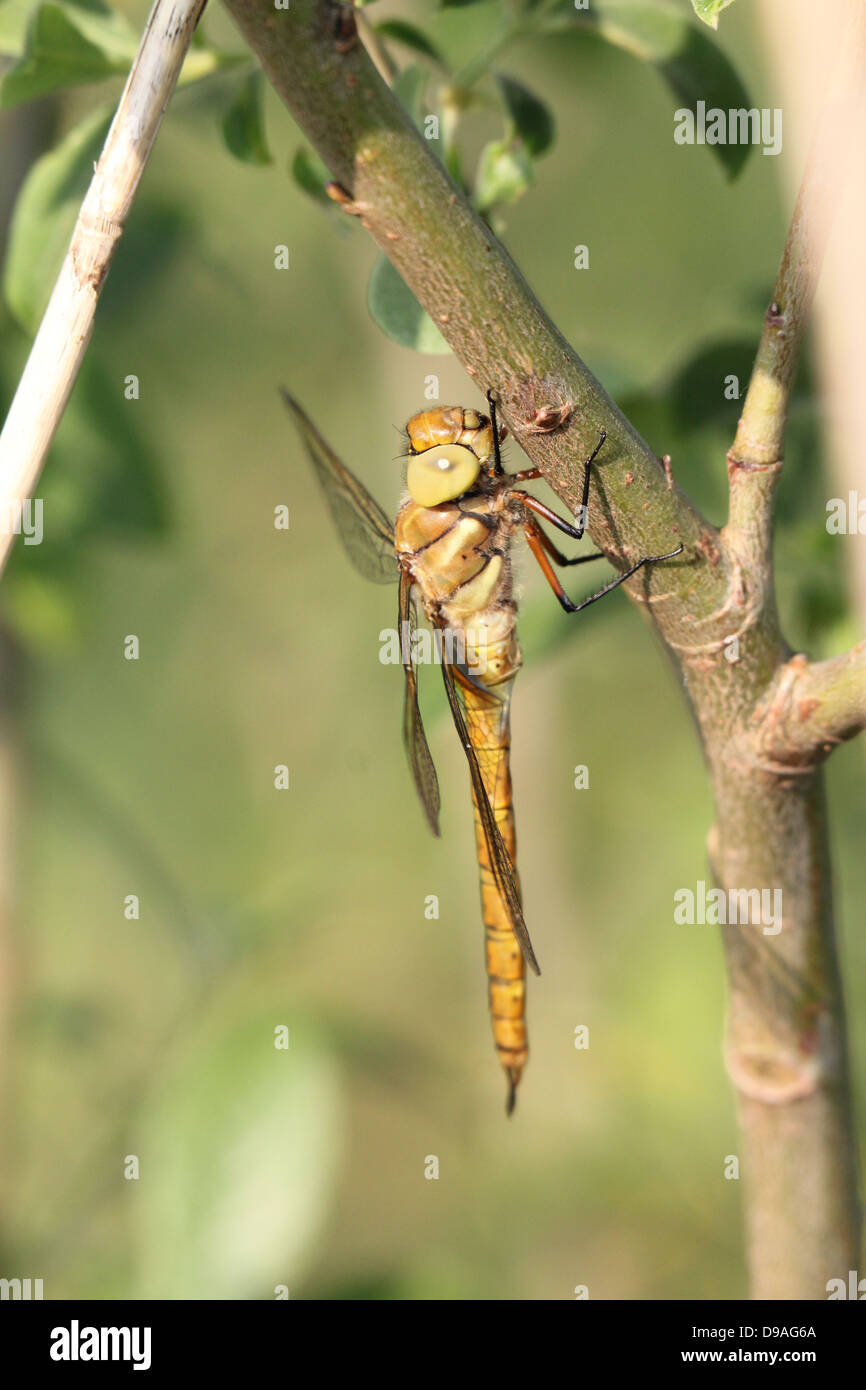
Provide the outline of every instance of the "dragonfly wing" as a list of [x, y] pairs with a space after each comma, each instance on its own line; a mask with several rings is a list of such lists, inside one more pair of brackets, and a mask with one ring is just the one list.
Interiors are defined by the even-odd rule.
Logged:
[[491, 867], [497, 887], [507, 908], [511, 923], [525, 959], [537, 975], [541, 973], [524, 919], [520, 895], [516, 882], [512, 862], [498, 826], [489, 800], [456, 685], [451, 664], [442, 660], [443, 677], [451, 713], [468, 761], [473, 790], [484, 832]]
[[418, 701], [417, 673], [413, 656], [414, 648], [412, 640], [417, 624], [415, 604], [411, 596], [412, 580], [408, 570], [400, 568], [398, 630], [404, 655], [405, 688], [403, 736], [415, 786], [431, 830], [438, 837], [439, 829], [440, 795], [437, 774], [424, 729]]
[[378, 504], [359, 480], [344, 466], [299, 404], [285, 389], [280, 389], [283, 399], [293, 418], [313, 467], [340, 537], [351, 561], [364, 578], [381, 583], [393, 583], [396, 577], [396, 558], [393, 526]]

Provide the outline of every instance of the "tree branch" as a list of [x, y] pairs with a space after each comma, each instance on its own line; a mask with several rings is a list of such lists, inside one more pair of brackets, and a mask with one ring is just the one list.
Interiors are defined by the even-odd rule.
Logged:
[[795, 656], [782, 668], [771, 692], [757, 708], [755, 717], [760, 726], [758, 756], [763, 764], [785, 772], [810, 768], [823, 759], [838, 745], [866, 728], [866, 644], [865, 640], [845, 654], [817, 663], [809, 663], [803, 654]]
[[4, 567], [16, 535], [9, 520], [19, 516], [23, 501], [32, 498], [47, 454], [76, 379], [92, 333], [95, 311], [103, 284], [205, 0], [156, 0], [86, 197], [83, 202], [68, 250], [0, 436], [0, 515], [7, 523], [0, 531], [0, 571]]
[[834, 69], [827, 84], [827, 98], [816, 130], [783, 253], [771, 301], [764, 318], [763, 331], [735, 439], [728, 456], [730, 492], [726, 539], [743, 559], [769, 563], [773, 505], [783, 453], [788, 411], [802, 343], [831, 227], [850, 166], [852, 154], [850, 131], [858, 128], [853, 118], [863, 104], [863, 73], [866, 62], [866, 6], [852, 5]]
[[[466, 201], [378, 74], [359, 41], [351, 42], [344, 31], [352, 12], [330, 0], [294, 0], [289, 10], [275, 12], [268, 0], [227, 0], [227, 7], [262, 64], [268, 78], [350, 198], [365, 227], [403, 276], [480, 389], [494, 388], [515, 439], [573, 511], [580, 505], [580, 465], [605, 429], [607, 440], [590, 497], [588, 528], [593, 539], [620, 567], [642, 555], [664, 553], [682, 542], [686, 550], [678, 560], [644, 570], [629, 586], [633, 597], [644, 598], [667, 635], [687, 648], [694, 639], [694, 609], [708, 614], [724, 606], [727, 579], [716, 530], [698, 513], [542, 309], [503, 246]], [[530, 432], [535, 412], [545, 406], [566, 407], [564, 427], [548, 434]]]

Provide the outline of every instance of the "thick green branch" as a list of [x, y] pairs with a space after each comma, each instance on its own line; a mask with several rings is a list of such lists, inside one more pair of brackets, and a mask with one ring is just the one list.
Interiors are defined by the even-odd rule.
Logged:
[[[646, 598], [664, 632], [685, 648], [693, 642], [695, 614], [710, 615], [725, 604], [726, 577], [716, 533], [669, 478], [656, 455], [639, 436], [541, 308], [505, 249], [460, 193], [376, 71], [363, 48], [340, 28], [350, 11], [327, 0], [294, 0], [289, 11], [275, 11], [268, 0], [226, 0], [228, 8], [261, 62], [267, 76], [352, 201], [353, 209], [418, 297], [481, 390], [494, 388], [516, 440], [572, 509], [579, 505], [580, 465], [605, 429], [608, 436], [589, 506], [589, 532], [622, 569], [626, 561], [671, 550], [681, 541], [686, 549], [679, 560], [643, 571], [629, 587], [633, 597]], [[545, 406], [566, 408], [565, 424], [552, 433], [531, 431], [536, 412]], [[712, 622], [700, 638], [712, 637]]]

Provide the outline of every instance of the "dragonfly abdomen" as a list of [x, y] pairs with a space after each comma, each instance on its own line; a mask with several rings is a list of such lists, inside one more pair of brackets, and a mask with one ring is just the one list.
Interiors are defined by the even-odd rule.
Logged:
[[[508, 1111], [512, 1110], [517, 1085], [529, 1057], [525, 1007], [525, 964], [508, 909], [496, 881], [490, 862], [488, 844], [476, 798], [473, 794], [488, 986], [488, 998], [495, 1047], [508, 1081]], [[477, 757], [487, 795], [514, 869], [515, 883], [519, 886], [516, 870], [516, 837], [510, 773], [510, 680], [488, 693], [464, 681], [461, 688], [470, 738]]]
[[428, 618], [451, 639], [444, 658], [452, 664], [465, 714], [466, 730], [479, 767], [483, 787], [510, 862], [506, 872], [512, 877], [515, 902], [509, 905], [501, 867], [497, 876], [491, 863], [490, 841], [479, 804], [479, 790], [473, 785], [477, 851], [479, 866], [489, 1004], [495, 1047], [508, 1082], [508, 1113], [513, 1109], [516, 1090], [528, 1058], [525, 1006], [525, 962], [514, 924], [515, 903], [519, 914], [519, 885], [515, 865], [516, 841], [511, 791], [509, 713], [511, 684], [521, 664], [509, 555], [514, 519], [499, 497], [481, 492], [430, 507], [409, 499], [400, 510], [395, 527], [396, 550], [419, 588]]

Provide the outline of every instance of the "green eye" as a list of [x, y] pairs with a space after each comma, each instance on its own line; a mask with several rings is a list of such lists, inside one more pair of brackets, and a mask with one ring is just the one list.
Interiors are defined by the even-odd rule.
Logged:
[[460, 496], [471, 488], [480, 470], [480, 461], [469, 448], [459, 445], [445, 445], [431, 448], [411, 458], [407, 470], [407, 485], [411, 496], [419, 505], [431, 507]]

